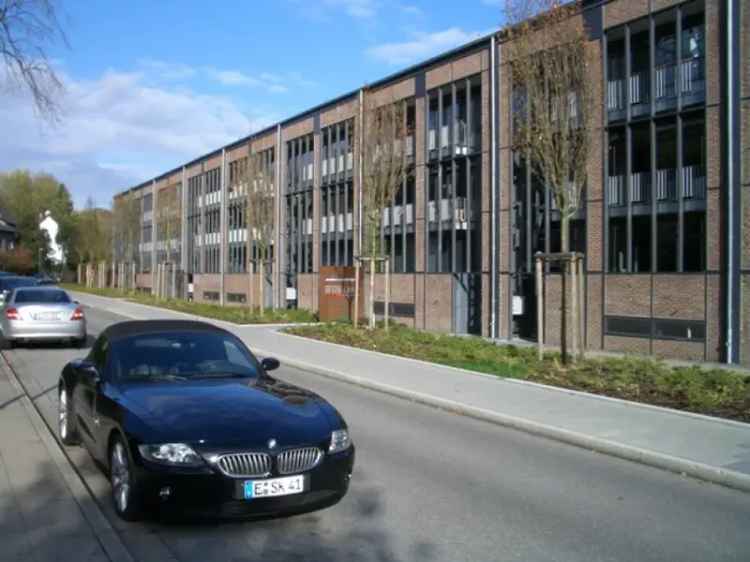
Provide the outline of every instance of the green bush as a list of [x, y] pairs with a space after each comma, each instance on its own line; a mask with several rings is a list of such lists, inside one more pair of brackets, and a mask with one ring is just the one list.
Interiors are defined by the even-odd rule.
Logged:
[[305, 337], [422, 360], [503, 377], [521, 379], [630, 400], [736, 419], [750, 421], [750, 379], [741, 373], [718, 369], [704, 369], [698, 366], [686, 367], [672, 367], [661, 361], [638, 357], [614, 357], [586, 359], [570, 366], [562, 366], [558, 353], [549, 353], [539, 362], [535, 348], [496, 344], [478, 337], [462, 337], [437, 334], [411, 329], [398, 324], [392, 325], [387, 333], [381, 326], [372, 331], [362, 328], [356, 329], [349, 323], [332, 323], [288, 328], [287, 332]]

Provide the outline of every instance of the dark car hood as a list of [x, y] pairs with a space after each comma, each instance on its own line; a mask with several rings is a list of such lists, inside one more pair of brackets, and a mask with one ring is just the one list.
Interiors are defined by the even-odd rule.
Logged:
[[148, 435], [137, 436], [145, 442], [184, 442], [196, 445], [201, 450], [216, 450], [226, 447], [266, 448], [269, 439], [274, 438], [280, 447], [304, 444], [317, 444], [328, 440], [332, 427], [323, 399], [311, 392], [276, 380], [263, 381], [236, 379], [202, 379], [197, 381], [141, 384], [125, 386], [121, 390], [123, 405], [146, 425]]

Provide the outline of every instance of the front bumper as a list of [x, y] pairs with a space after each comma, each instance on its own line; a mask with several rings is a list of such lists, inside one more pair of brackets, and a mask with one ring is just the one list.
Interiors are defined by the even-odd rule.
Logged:
[[[318, 466], [304, 473], [306, 481], [305, 491], [298, 494], [268, 498], [243, 499], [242, 491], [244, 482], [251, 479], [229, 477], [214, 471], [198, 474], [177, 473], [173, 469], [152, 465], [136, 467], [136, 474], [145, 507], [180, 516], [201, 516], [225, 518], [256, 518], [298, 514], [325, 508], [335, 504], [342, 499], [347, 492], [355, 458], [355, 449], [352, 445], [348, 450], [332, 455], [325, 455], [324, 459]], [[167, 495], [160, 494], [166, 487], [171, 492]], [[279, 474], [273, 474], [267, 478], [278, 478]]]

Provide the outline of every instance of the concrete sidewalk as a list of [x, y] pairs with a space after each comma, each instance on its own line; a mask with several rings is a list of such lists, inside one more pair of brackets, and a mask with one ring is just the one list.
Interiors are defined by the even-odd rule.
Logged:
[[4, 360], [0, 358], [0, 536], [2, 540], [0, 561], [41, 562], [67, 560], [93, 561], [130, 560], [129, 556], [116, 546], [112, 557], [109, 549], [113, 543], [106, 530], [100, 528], [102, 522], [92, 515], [90, 502], [81, 483], [76, 489], [75, 474], [26, 395], [7, 369]]
[[[275, 356], [289, 364], [366, 387], [598, 451], [745, 490], [750, 492], [750, 425], [519, 381], [474, 373], [458, 369], [310, 340], [279, 333], [276, 328], [264, 326], [251, 327], [215, 322], [239, 335], [258, 354]], [[132, 303], [77, 293], [81, 303], [105, 307], [112, 312], [135, 318], [184, 318], [188, 315]]]

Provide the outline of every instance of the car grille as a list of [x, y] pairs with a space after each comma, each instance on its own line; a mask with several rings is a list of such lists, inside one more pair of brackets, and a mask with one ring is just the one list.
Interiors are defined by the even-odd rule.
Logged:
[[309, 470], [318, 465], [321, 460], [323, 455], [321, 449], [314, 447], [301, 448], [284, 451], [277, 456], [277, 467], [280, 474], [290, 474], [297, 473]]
[[220, 470], [228, 476], [237, 477], [260, 477], [269, 475], [271, 471], [271, 460], [269, 455], [265, 453], [238, 453], [224, 455], [220, 457], [217, 463]]

